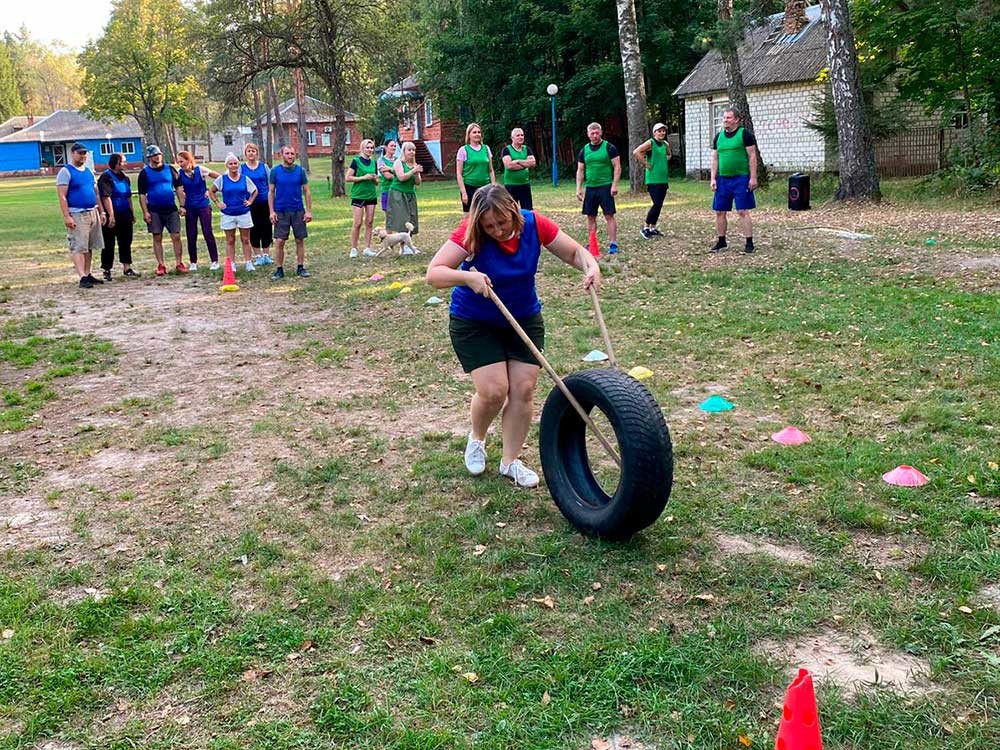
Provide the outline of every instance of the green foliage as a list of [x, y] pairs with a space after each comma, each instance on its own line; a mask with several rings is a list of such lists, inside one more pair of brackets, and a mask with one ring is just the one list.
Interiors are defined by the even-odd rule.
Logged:
[[81, 72], [76, 62], [76, 55], [59, 42], [44, 43], [34, 39], [26, 26], [22, 26], [16, 33], [4, 33], [4, 40], [13, 68], [19, 98], [24, 107], [17, 113], [27, 112], [37, 115], [44, 115], [59, 109], [76, 109], [82, 105], [84, 99], [80, 88]]
[[[875, 107], [874, 102], [875, 85], [866, 85], [862, 67], [862, 85], [865, 92], [865, 108], [867, 121], [872, 133], [873, 138], [877, 141], [905, 131], [907, 127], [906, 121], [900, 118], [892, 104]], [[813, 102], [812, 119], [805, 123], [806, 127], [823, 135], [829, 147], [835, 151], [839, 148], [836, 119], [832, 96], [828, 85], [824, 97], [816, 97]]]
[[3, 121], [14, 115], [19, 114], [23, 111], [24, 106], [18, 90], [16, 75], [7, 44], [0, 40], [0, 121]]

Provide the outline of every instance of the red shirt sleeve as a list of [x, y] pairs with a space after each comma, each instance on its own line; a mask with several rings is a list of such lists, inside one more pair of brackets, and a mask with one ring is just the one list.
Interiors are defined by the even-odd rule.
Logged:
[[547, 217], [536, 211], [534, 211], [536, 226], [541, 244], [547, 246], [554, 240], [560, 230], [557, 224]]
[[468, 217], [464, 217], [456, 229], [454, 230], [449, 239], [456, 244], [465, 249], [464, 242], [467, 226]]

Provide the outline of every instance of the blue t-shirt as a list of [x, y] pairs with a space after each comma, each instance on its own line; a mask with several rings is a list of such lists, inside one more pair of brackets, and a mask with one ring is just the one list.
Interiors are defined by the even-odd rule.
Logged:
[[67, 205], [71, 212], [79, 212], [92, 209], [97, 207], [98, 201], [95, 174], [85, 165], [81, 170], [71, 165], [67, 165], [62, 168], [57, 176], [57, 185], [67, 185]]
[[283, 212], [304, 211], [304, 205], [302, 195], [302, 186], [308, 183], [308, 177], [301, 165], [295, 164], [290, 168], [286, 168], [283, 163], [270, 169], [269, 180], [274, 187], [274, 212]]
[[147, 164], [140, 173], [138, 183], [138, 191], [140, 195], [146, 195], [147, 208], [159, 212], [169, 212], [177, 209], [174, 200], [174, 187], [179, 186], [180, 182], [172, 166], [165, 165], [157, 170]]
[[[527, 318], [541, 312], [541, 303], [536, 293], [535, 278], [541, 252], [541, 246], [533, 211], [521, 210], [525, 224], [520, 236], [517, 251], [512, 254], [506, 252], [492, 239], [485, 240], [475, 258], [462, 262], [461, 270], [468, 270], [472, 267], [489, 277], [494, 291], [516, 319]], [[467, 286], [456, 286], [451, 295], [450, 313], [456, 317], [506, 328], [509, 324], [492, 300], [477, 294]]]
[[264, 162], [258, 162], [257, 167], [253, 170], [244, 162], [241, 166], [243, 174], [250, 178], [257, 188], [257, 195], [254, 202], [257, 203], [262, 202], [267, 203], [269, 187], [268, 182], [268, 175], [269, 169]]
[[242, 173], [236, 181], [230, 178], [228, 172], [223, 174], [215, 181], [214, 185], [222, 194], [222, 201], [226, 207], [222, 211], [223, 215], [238, 216], [248, 213], [251, 209], [243, 203], [250, 197], [251, 192], [248, 176]]
[[207, 186], [201, 168], [195, 165], [192, 176], [188, 176], [185, 170], [179, 170], [179, 178], [185, 193], [185, 201], [184, 205], [186, 209], [200, 210], [209, 206], [209, 200], [207, 196]]

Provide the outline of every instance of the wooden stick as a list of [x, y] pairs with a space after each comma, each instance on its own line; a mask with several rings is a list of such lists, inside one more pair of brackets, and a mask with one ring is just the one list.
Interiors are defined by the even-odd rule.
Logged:
[[606, 324], [603, 317], [597, 293], [592, 285], [589, 290], [602, 337], [605, 345], [610, 363], [612, 367], [617, 369], [618, 366]]
[[620, 469], [622, 464], [620, 456], [610, 442], [598, 428], [590, 416], [579, 403], [546, 359], [533, 343], [530, 338], [490, 286], [487, 286], [490, 298], [494, 303], [538, 361], [547, 372], [576, 411], [595, 435]]

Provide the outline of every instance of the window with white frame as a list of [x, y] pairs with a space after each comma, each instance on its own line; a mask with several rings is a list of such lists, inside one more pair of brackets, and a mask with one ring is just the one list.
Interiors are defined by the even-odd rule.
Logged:
[[351, 144], [351, 131], [349, 127], [345, 129], [345, 136], [344, 141], [345, 145], [347, 145]]
[[327, 132], [322, 133], [322, 146], [327, 147], [331, 146], [331, 134]]
[[123, 141], [121, 144], [121, 153], [124, 155], [130, 155], [135, 154], [135, 146], [134, 142], [130, 141]]
[[426, 98], [424, 104], [424, 113], [425, 117], [424, 121], [426, 126], [431, 126], [433, 123], [433, 112], [432, 101], [430, 98]]
[[110, 156], [113, 152], [113, 144], [110, 142], [100, 143], [100, 154], [103, 156]]
[[317, 142], [316, 135], [316, 131], [309, 128], [306, 132], [307, 140], [307, 145], [311, 146], [315, 146]]
[[729, 103], [726, 99], [722, 101], [712, 102], [711, 107], [711, 112], [712, 132], [713, 136], [723, 129], [722, 120], [725, 110], [729, 108]]

